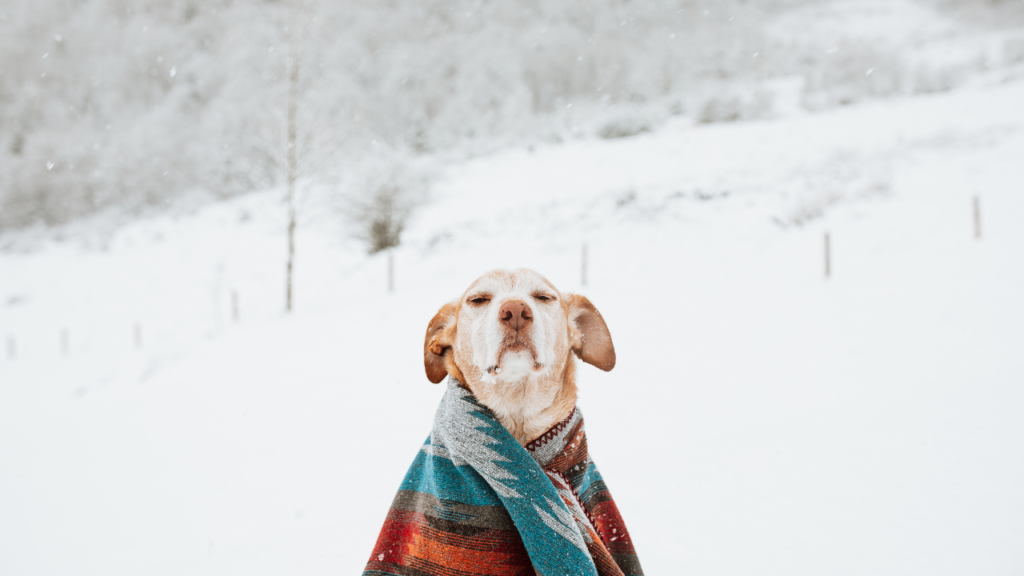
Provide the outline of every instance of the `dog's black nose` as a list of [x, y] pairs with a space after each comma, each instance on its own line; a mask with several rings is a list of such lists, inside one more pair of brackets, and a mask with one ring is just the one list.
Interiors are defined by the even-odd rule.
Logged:
[[499, 320], [508, 328], [517, 331], [525, 327], [532, 322], [532, 311], [525, 303], [519, 300], [515, 300], [504, 303], [499, 312]]

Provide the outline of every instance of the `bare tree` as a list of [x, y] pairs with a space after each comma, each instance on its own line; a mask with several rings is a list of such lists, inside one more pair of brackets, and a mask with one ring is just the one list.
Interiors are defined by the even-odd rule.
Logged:
[[299, 174], [298, 163], [298, 104], [301, 55], [298, 49], [296, 35], [298, 31], [296, 18], [293, 18], [288, 34], [287, 77], [288, 88], [287, 103], [287, 188], [288, 226], [287, 230], [288, 244], [286, 276], [286, 311], [291, 311], [293, 303], [293, 273], [295, 253], [296, 205], [296, 186]]
[[337, 169], [342, 131], [337, 129], [341, 119], [331, 107], [338, 108], [335, 88], [324, 71], [324, 65], [316, 59], [316, 51], [308, 49], [315, 35], [319, 16], [315, 9], [317, 5], [307, 0], [289, 0], [284, 7], [286, 52], [284, 65], [285, 93], [284, 154], [280, 154], [281, 131], [271, 130], [274, 137], [267, 156], [284, 176], [286, 189], [287, 241], [285, 292], [285, 308], [289, 313], [295, 305], [296, 234], [304, 203], [308, 200], [312, 189], [328, 180], [328, 174]]
[[342, 210], [349, 222], [351, 233], [357, 238], [365, 242], [368, 253], [373, 254], [395, 248], [401, 244], [401, 235], [412, 212], [426, 201], [432, 177], [423, 167], [417, 165], [401, 154], [387, 153], [379, 157], [363, 157], [360, 173], [350, 194], [345, 198]]

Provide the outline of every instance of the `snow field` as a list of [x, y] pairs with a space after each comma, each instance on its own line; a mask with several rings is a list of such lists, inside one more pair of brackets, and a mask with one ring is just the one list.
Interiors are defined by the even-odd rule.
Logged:
[[[137, 222], [85, 249], [76, 238], [30, 253], [0, 255], [0, 334], [17, 336], [18, 357], [0, 362], [0, 574], [74, 574], [228, 575], [356, 573], [366, 561], [396, 488], [428, 430], [443, 388], [427, 383], [421, 363], [423, 330], [433, 313], [488, 268], [528, 266], [591, 298], [608, 321], [619, 356], [614, 372], [582, 367], [579, 382], [593, 454], [619, 503], [648, 574], [1016, 574], [1024, 567], [1024, 459], [1023, 267], [1024, 84], [1017, 82], [763, 122], [699, 127], [680, 121], [636, 138], [514, 150], [451, 166], [396, 253], [397, 289], [387, 294], [385, 256], [366, 257], [326, 215], [308, 214], [299, 231], [296, 313], [283, 315], [284, 210], [276, 193], [259, 193], [190, 214]], [[971, 201], [981, 197], [983, 238], [973, 239]], [[589, 286], [579, 286], [580, 246], [588, 243]], [[823, 278], [823, 234], [832, 239], [832, 277]], [[231, 323], [230, 292], [241, 296], [241, 322]], [[71, 354], [60, 355], [58, 333], [68, 328]], [[144, 347], [134, 349], [132, 326], [143, 324]]]

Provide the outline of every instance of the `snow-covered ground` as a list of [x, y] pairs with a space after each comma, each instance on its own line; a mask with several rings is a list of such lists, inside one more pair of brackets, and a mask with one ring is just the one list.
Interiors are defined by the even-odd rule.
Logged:
[[[562, 289], [584, 292], [601, 309], [612, 331], [620, 360], [612, 373], [581, 369], [581, 395], [594, 454], [629, 525], [647, 574], [779, 574], [1009, 575], [1024, 572], [1024, 82], [992, 78], [961, 91], [752, 123], [698, 127], [679, 119], [653, 133], [616, 141], [584, 140], [530, 150], [512, 150], [447, 167], [395, 254], [396, 290], [386, 292], [386, 256], [367, 257], [329, 214], [308, 211], [298, 237], [297, 311], [283, 314], [284, 210], [278, 193], [255, 194], [185, 215], [146, 219], [102, 236], [69, 229], [67, 239], [19, 253], [25, 239], [8, 233], [0, 268], [0, 575], [209, 575], [353, 574], [364, 565], [401, 479], [427, 432], [443, 388], [427, 383], [421, 363], [423, 330], [436, 309], [488, 268], [522, 266], [538, 269]], [[975, 239], [971, 200], [980, 197], [982, 238]], [[824, 278], [823, 236], [831, 238], [831, 278]], [[581, 287], [580, 252], [587, 243], [589, 284]], [[232, 293], [238, 294], [239, 321], [232, 320]]]

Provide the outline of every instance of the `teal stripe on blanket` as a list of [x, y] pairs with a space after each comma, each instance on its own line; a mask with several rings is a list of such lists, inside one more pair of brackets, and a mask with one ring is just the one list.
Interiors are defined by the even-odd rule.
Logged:
[[[475, 506], [501, 506], [502, 502], [483, 478], [468, 466], [456, 467], [450, 459], [431, 454], [427, 454], [421, 451], [416, 457], [399, 490], [410, 490], [429, 494], [441, 500], [452, 500]], [[430, 443], [429, 438], [426, 445]]]
[[577, 492], [582, 496], [594, 489], [599, 491], [607, 489], [602, 477], [595, 464], [589, 463], [580, 484], [577, 488]]

